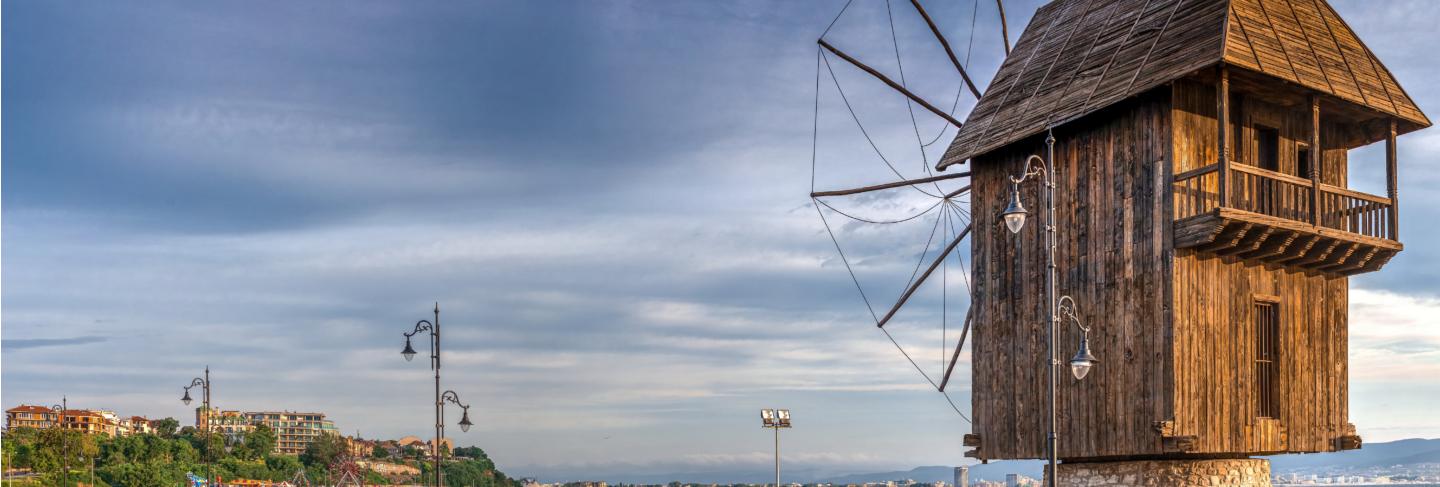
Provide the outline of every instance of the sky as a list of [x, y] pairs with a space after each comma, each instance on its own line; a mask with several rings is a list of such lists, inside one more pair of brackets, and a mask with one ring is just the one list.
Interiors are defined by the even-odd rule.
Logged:
[[[758, 425], [759, 408], [789, 407], [797, 424], [782, 437], [787, 470], [838, 473], [961, 463], [966, 423], [874, 325], [806, 193], [815, 187], [840, 188], [895, 179], [852, 120], [846, 101], [887, 159], [906, 177], [921, 176], [954, 134], [938, 117], [917, 110], [913, 126], [903, 98], [838, 59], [818, 65], [816, 41], [845, 3], [826, 2], [7, 2], [3, 22], [3, 301], [0, 402], [53, 404], [64, 394], [74, 406], [193, 421], [180, 390], [209, 365], [217, 408], [321, 411], [346, 433], [372, 438], [430, 435], [432, 381], [423, 359], [402, 360], [403, 332], [441, 306], [444, 385], [470, 404], [474, 429], [449, 433], [460, 444], [482, 446], [508, 475], [566, 478], [628, 473], [766, 470], [774, 439]], [[1351, 279], [1351, 419], [1367, 442], [1440, 435], [1432, 404], [1440, 400], [1440, 250], [1433, 222], [1440, 214], [1440, 132], [1431, 129], [1400, 138], [1402, 252], [1383, 271]], [[957, 96], [960, 80], [909, 3], [855, 0], [825, 39], [898, 79], [897, 46], [910, 89], [963, 117], [974, 99]], [[1334, 5], [1430, 116], [1440, 113], [1440, 71], [1425, 46], [1440, 44], [1428, 2], [1333, 0]], [[899, 294], [934, 226], [923, 218], [892, 226], [848, 223], [830, 219], [871, 301], [879, 308]], [[924, 373], [937, 377], [963, 311], [964, 269], [955, 262], [888, 327]], [[983, 88], [1004, 54], [992, 2], [930, 2], [930, 12]], [[842, 202], [840, 209], [875, 218], [898, 218], [921, 210], [921, 199], [892, 194]], [[1376, 145], [1352, 152], [1351, 188], [1383, 194], [1383, 153]], [[1018, 37], [1038, 1], [1007, 2], [1011, 34]], [[968, 415], [968, 356], [964, 354], [951, 398]], [[940, 139], [922, 152], [916, 139]]]

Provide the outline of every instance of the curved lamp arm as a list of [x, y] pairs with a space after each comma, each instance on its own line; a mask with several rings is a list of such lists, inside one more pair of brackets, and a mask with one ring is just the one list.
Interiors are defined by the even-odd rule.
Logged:
[[1084, 333], [1080, 342], [1079, 349], [1076, 354], [1069, 362], [1072, 373], [1077, 380], [1083, 380], [1090, 370], [1099, 361], [1089, 352], [1088, 337], [1091, 328], [1087, 326], [1079, 319], [1076, 309], [1074, 299], [1067, 295], [1061, 297], [1058, 303], [1058, 314], [1067, 318]]
[[[402, 352], [402, 354], [408, 362], [418, 353], [414, 349], [411, 343], [411, 337], [422, 332], [429, 332], [433, 338], [435, 333], [433, 324], [430, 321], [422, 319], [417, 322], [413, 331], [404, 334], [406, 341], [405, 347]], [[437, 365], [437, 357], [434, 340], [432, 338], [431, 345], [431, 349], [432, 369]]]
[[1084, 332], [1087, 337], [1091, 327], [1086, 326], [1078, 317], [1074, 299], [1067, 295], [1061, 297], [1058, 304], [1059, 308], [1058, 311], [1060, 315], [1071, 320], [1075, 326]]
[[1013, 185], [1017, 186], [1033, 176], [1041, 176], [1047, 174], [1047, 167], [1043, 158], [1037, 155], [1031, 155], [1026, 159], [1025, 172], [1019, 177], [1010, 176]]
[[457, 394], [452, 390], [446, 390], [441, 396], [441, 403], [442, 407], [446, 401], [462, 407], [462, 418], [458, 424], [461, 428], [462, 432], [468, 432], [468, 430], [473, 424], [468, 417], [468, 409], [470, 406], [461, 402]]
[[433, 326], [430, 321], [422, 319], [417, 322], [413, 331], [403, 334], [407, 339], [423, 331], [433, 333]]

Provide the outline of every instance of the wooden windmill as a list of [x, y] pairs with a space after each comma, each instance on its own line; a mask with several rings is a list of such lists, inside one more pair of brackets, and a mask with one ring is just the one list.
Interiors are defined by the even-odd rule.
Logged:
[[[1397, 214], [1397, 136], [1431, 125], [1390, 73], [1325, 0], [1054, 0], [1037, 11], [936, 167], [940, 170], [970, 162], [971, 258], [973, 262], [973, 432], [965, 437], [969, 455], [984, 460], [1045, 458], [1050, 398], [1044, 370], [1054, 353], [1047, 351], [1045, 225], [1030, 225], [1012, 236], [1001, 217], [1013, 199], [1041, 202], [1041, 186], [1019, 186], [1012, 196], [1012, 179], [1026, 170], [1029, 156], [1047, 153], [1046, 136], [1055, 138], [1048, 173], [1054, 183], [1056, 289], [1075, 298], [1099, 364], [1084, 381], [1061, 380], [1055, 402], [1061, 485], [1116, 464], [1211, 461], [1292, 452], [1324, 452], [1358, 448], [1362, 443], [1348, 417], [1348, 276], [1379, 270], [1401, 249]], [[1348, 150], [1385, 141], [1386, 195], [1348, 190]], [[1264, 471], [1225, 485], [1268, 485], [1268, 465]], [[1060, 327], [1059, 343], [1078, 343], [1083, 332]], [[1194, 485], [1175, 478], [1155, 485]]]

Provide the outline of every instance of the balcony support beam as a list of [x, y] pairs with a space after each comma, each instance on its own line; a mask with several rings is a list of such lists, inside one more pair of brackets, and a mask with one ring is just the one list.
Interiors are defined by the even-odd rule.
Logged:
[[1388, 214], [1389, 235], [1391, 240], [1398, 241], [1398, 200], [1397, 167], [1398, 163], [1396, 141], [1397, 130], [1396, 121], [1392, 118], [1389, 122], [1386, 144], [1387, 196], [1390, 200], [1390, 208]]
[[1217, 97], [1217, 113], [1219, 170], [1218, 181], [1219, 206], [1225, 207], [1230, 205], [1228, 180], [1230, 167], [1229, 118], [1229, 77], [1228, 68], [1223, 65], [1219, 69], [1219, 78], [1216, 89]]
[[1318, 95], [1313, 94], [1309, 96], [1311, 121], [1310, 126], [1310, 148], [1308, 152], [1309, 178], [1311, 182], [1311, 205], [1310, 224], [1319, 226], [1320, 222], [1319, 218], [1321, 213], [1320, 202], [1320, 169], [1322, 149], [1320, 143], [1320, 108]]

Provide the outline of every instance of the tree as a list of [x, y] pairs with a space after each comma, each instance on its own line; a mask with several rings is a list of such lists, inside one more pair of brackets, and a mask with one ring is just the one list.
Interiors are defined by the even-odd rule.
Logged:
[[174, 418], [169, 417], [155, 421], [153, 425], [160, 437], [169, 438], [173, 437], [179, 428], [179, 422]]
[[302, 467], [300, 460], [293, 456], [285, 455], [273, 455], [265, 458], [265, 465], [274, 473], [280, 474], [283, 477], [279, 480], [288, 480], [297, 471]]
[[385, 448], [378, 444], [372, 448], [371, 457], [377, 459], [387, 459], [390, 455], [388, 449]]
[[310, 443], [300, 457], [301, 462], [308, 467], [328, 467], [340, 455], [346, 450], [339, 435], [324, 433]]
[[262, 423], [257, 423], [251, 431], [244, 436], [243, 444], [240, 452], [238, 452], [242, 458], [249, 459], [256, 459], [263, 458], [269, 454], [274, 450], [277, 440], [277, 436], [269, 426]]

